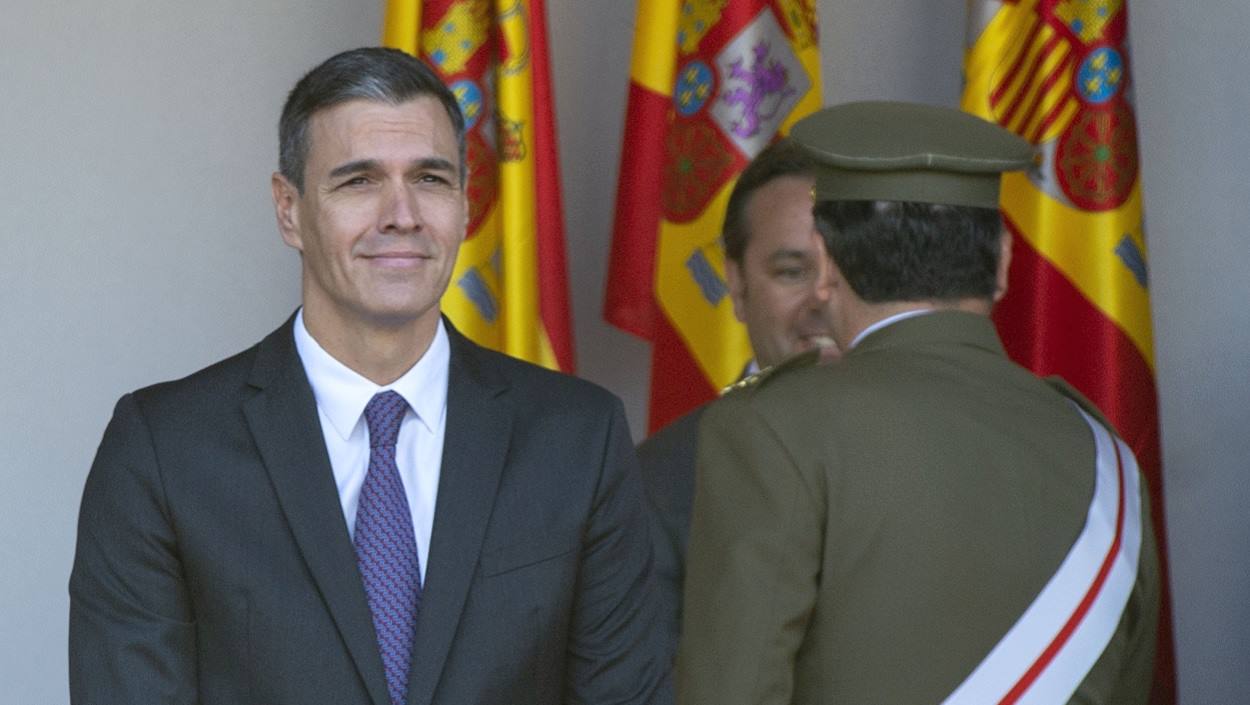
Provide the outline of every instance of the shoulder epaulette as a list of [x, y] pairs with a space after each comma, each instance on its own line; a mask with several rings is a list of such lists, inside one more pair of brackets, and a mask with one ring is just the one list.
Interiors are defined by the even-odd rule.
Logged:
[[784, 371], [808, 366], [814, 364], [819, 360], [820, 350], [811, 350], [794, 356], [774, 365], [764, 368], [753, 374], [747, 376], [723, 388], [720, 393], [721, 396], [734, 392], [755, 387]]

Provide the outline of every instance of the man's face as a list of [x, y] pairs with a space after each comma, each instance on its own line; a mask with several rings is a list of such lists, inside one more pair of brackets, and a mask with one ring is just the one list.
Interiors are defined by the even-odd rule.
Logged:
[[345, 332], [362, 326], [395, 327], [416, 322], [434, 323], [439, 314], [438, 301], [446, 288], [467, 223], [467, 199], [461, 184], [458, 145], [449, 117], [436, 97], [424, 96], [396, 105], [364, 100], [349, 101], [315, 113], [309, 123], [309, 142], [303, 195], [279, 174], [274, 177], [274, 198], [283, 239], [302, 254], [305, 317], [328, 332]]
[[776, 178], [754, 191], [745, 205], [744, 218], [748, 234], [747, 243], [741, 263], [727, 261], [727, 273], [736, 316], [745, 323], [757, 361], [762, 368], [773, 365], [801, 352], [817, 347], [826, 350], [826, 358], [836, 357], [837, 351], [833, 346], [827, 288], [822, 283], [824, 254], [812, 215], [812, 178], [794, 175]]

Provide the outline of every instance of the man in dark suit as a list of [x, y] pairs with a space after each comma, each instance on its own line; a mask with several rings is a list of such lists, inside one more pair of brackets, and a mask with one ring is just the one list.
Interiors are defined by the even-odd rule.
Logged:
[[845, 703], [1089, 703], [1144, 704], [1148, 701], [1159, 604], [1159, 571], [1150, 528], [1149, 500], [1131, 451], [1094, 407], [1059, 380], [1042, 380], [1007, 359], [988, 314], [1007, 286], [1011, 241], [998, 210], [1000, 172], [1029, 169], [1033, 146], [1004, 129], [957, 110], [913, 104], [870, 102], [829, 107], [797, 122], [790, 135], [817, 159], [815, 219], [829, 253], [827, 283], [836, 339], [846, 354], [836, 366], [793, 366], [715, 402], [702, 419], [678, 668], [678, 702], [694, 705]]
[[[745, 379], [804, 352], [819, 349], [824, 359], [835, 359], [838, 351], [833, 342], [827, 300], [816, 280], [822, 254], [812, 215], [813, 162], [807, 154], [785, 138], [762, 150], [742, 172], [731, 193], [722, 230], [728, 283], [736, 317], [745, 324], [755, 357], [743, 375]], [[674, 652], [677, 645], [686, 548], [695, 480], [695, 453], [698, 423], [706, 406], [700, 406], [645, 440], [637, 448], [645, 492], [651, 513], [657, 583], [662, 617]]]
[[644, 509], [620, 402], [595, 386], [481, 349], [456, 332], [438, 310], [467, 222], [464, 123], [454, 97], [427, 67], [399, 51], [365, 48], [336, 55], [306, 75], [289, 95], [280, 123], [280, 171], [271, 179], [278, 224], [284, 241], [302, 254], [302, 308], [256, 346], [184, 379], [139, 390], [120, 399], [85, 486], [70, 593], [70, 684], [73, 703], [214, 704], [645, 703], [666, 701], [668, 662], [655, 614]]

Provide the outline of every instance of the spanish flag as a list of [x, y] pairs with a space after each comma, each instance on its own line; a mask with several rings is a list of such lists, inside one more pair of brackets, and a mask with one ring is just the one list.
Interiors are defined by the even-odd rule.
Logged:
[[755, 155], [801, 118], [821, 106], [815, 0], [639, 0], [604, 318], [612, 324], [653, 343], [649, 425], [651, 432], [707, 400], [741, 375], [752, 357], [745, 330], [735, 319], [727, 287], [720, 233], [725, 207], [738, 174]]
[[[1099, 406], [1133, 449], [1152, 491], [1154, 525], [1161, 553], [1165, 543], [1161, 469], [1146, 245], [1127, 39], [1126, 0], [975, 0], [970, 3], [963, 109], [1014, 131], [1039, 146], [1043, 160], [1033, 174], [1009, 174], [1004, 178], [1001, 208], [1015, 240], [1008, 293], [996, 308], [995, 319], [1007, 350], [1016, 361], [1042, 375], [1061, 375]], [[1164, 569], [1164, 600], [1152, 702], [1173, 704], [1175, 692], [1169, 593]]]
[[441, 308], [461, 331], [477, 343], [550, 368], [573, 372], [574, 365], [556, 141], [543, 0], [387, 0], [382, 43], [417, 56], [431, 65], [455, 95], [466, 120], [470, 223]]

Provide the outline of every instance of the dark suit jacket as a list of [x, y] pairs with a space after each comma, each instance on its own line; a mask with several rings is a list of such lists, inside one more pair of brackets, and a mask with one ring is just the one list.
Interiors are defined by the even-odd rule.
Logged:
[[[691, 705], [858, 703], [941, 703], [1009, 630], [1055, 571], [1085, 524], [1094, 487], [1095, 444], [1089, 427], [1073, 405], [1089, 403], [1009, 362], [988, 317], [958, 312], [937, 312], [897, 322], [866, 337], [836, 365], [789, 369], [711, 404], [701, 422], [678, 668], [678, 701]], [[1117, 629], [1103, 653], [1072, 697], [1071, 703], [1121, 705], [1148, 702], [1159, 602], [1159, 575], [1144, 481], [1138, 511], [1143, 532], [1136, 582]]]
[[[73, 703], [313, 705], [389, 705], [383, 667], [308, 382], [294, 347], [291, 320], [254, 347], [189, 377], [137, 391], [120, 399], [85, 485], [70, 592], [70, 684]], [[618, 400], [597, 387], [479, 348], [449, 327], [451, 354], [445, 445], [429, 557], [410, 676], [408, 703], [648, 703], [669, 699], [664, 638], [655, 617], [645, 516], [627, 428]]]
[[682, 589], [685, 572], [684, 568], [695, 482], [695, 460], [699, 421], [707, 406], [703, 405], [682, 416], [647, 439], [636, 448], [649, 512], [655, 558], [654, 569], [660, 618], [669, 639], [670, 651], [675, 654], [679, 634]]

